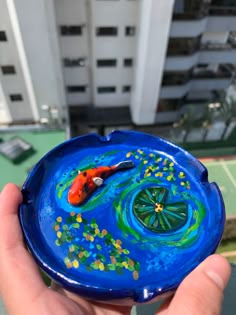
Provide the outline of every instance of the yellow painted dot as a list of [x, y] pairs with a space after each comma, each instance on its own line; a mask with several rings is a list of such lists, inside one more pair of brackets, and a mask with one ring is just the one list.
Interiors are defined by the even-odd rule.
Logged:
[[186, 184], [183, 182], [180, 183], [182, 187], [183, 186]]
[[62, 217], [58, 217], [57, 220], [57, 222], [62, 222]]
[[126, 262], [122, 262], [122, 264], [127, 270], [128, 267], [128, 263]]
[[76, 260], [73, 261], [73, 266], [74, 268], [78, 268], [79, 266], [79, 262]]
[[82, 222], [82, 218], [79, 216], [77, 216], [76, 219], [77, 222], [81, 223]]
[[126, 157], [130, 157], [132, 153], [130, 152], [129, 151], [126, 155]]
[[153, 157], [155, 155], [152, 153], [148, 155], [151, 157]]
[[57, 237], [60, 238], [61, 238], [62, 234], [59, 230], [57, 233]]
[[95, 234], [99, 234], [100, 232], [100, 231], [97, 227], [95, 230]]
[[105, 267], [103, 263], [101, 261], [99, 264], [99, 268], [102, 272], [105, 268]]

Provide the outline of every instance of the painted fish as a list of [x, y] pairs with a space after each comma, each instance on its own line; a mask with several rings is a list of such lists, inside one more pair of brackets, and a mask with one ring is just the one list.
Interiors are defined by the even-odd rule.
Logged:
[[134, 167], [134, 163], [131, 161], [124, 161], [112, 166], [102, 166], [87, 170], [81, 172], [79, 171], [77, 176], [73, 182], [69, 190], [68, 195], [68, 202], [72, 205], [79, 205], [83, 203], [97, 188], [103, 184], [104, 179], [108, 177], [117, 171]]

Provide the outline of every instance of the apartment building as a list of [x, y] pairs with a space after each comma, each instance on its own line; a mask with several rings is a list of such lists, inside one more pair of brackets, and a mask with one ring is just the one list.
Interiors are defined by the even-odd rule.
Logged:
[[140, 125], [171, 123], [177, 119], [184, 105], [191, 103], [196, 105], [215, 100], [232, 82], [236, 57], [236, 3], [232, 0], [159, 0], [39, 0], [35, 1], [25, 0], [0, 0], [0, 123], [41, 122], [49, 119], [50, 111], [56, 114], [62, 122], [69, 113], [71, 124], [76, 127], [80, 122], [97, 125], [132, 123]]

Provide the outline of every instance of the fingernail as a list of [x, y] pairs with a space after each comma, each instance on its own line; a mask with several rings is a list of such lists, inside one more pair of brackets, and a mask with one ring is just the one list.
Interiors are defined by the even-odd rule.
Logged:
[[205, 273], [217, 286], [220, 290], [224, 290], [226, 286], [230, 276], [230, 267], [226, 260], [221, 256], [219, 255], [211, 255], [203, 264], [203, 268]]
[[207, 276], [220, 288], [218, 289], [224, 290], [225, 286], [223, 279], [215, 272], [213, 271], [206, 271]]

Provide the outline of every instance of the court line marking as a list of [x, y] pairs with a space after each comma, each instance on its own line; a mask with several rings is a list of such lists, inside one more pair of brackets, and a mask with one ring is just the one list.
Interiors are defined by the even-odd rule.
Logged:
[[236, 189], [236, 181], [232, 175], [230, 171], [224, 161], [220, 161], [219, 163], [220, 163], [226, 173], [233, 184]]
[[229, 160], [231, 161], [224, 160], [220, 160], [212, 162], [209, 161], [208, 163], [207, 161], [205, 162], [200, 160], [202, 164], [205, 164], [207, 166], [218, 166], [220, 163], [221, 162], [223, 161], [227, 166], [227, 164], [232, 165], [236, 165], [236, 160]]

